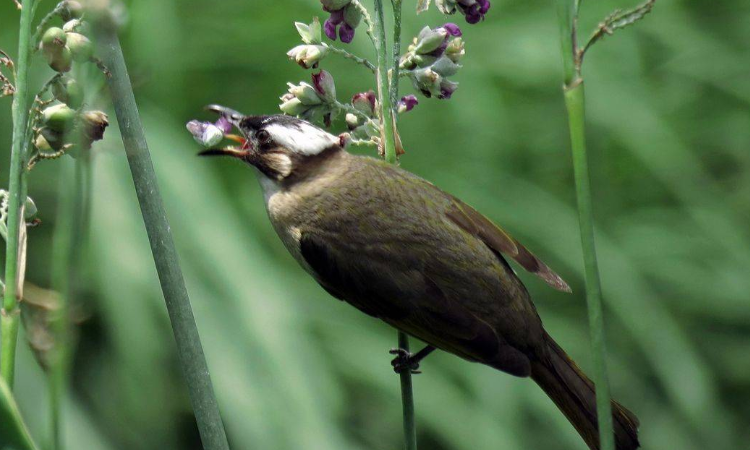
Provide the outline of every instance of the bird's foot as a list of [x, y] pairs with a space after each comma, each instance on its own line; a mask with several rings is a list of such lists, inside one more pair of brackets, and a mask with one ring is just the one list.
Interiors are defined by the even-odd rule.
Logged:
[[414, 354], [406, 350], [399, 348], [394, 348], [389, 351], [390, 354], [397, 356], [390, 362], [395, 372], [399, 374], [408, 371], [412, 374], [420, 374], [419, 365], [420, 359], [416, 359]]
[[419, 362], [436, 349], [433, 347], [428, 345], [425, 348], [414, 354], [404, 349], [398, 348], [391, 349], [389, 353], [397, 356], [392, 360], [391, 364], [393, 367], [395, 372], [400, 374], [408, 370], [412, 374], [418, 374], [422, 372], [419, 369]]

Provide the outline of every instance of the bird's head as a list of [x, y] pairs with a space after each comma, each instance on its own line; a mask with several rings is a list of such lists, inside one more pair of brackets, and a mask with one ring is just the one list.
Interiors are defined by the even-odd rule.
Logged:
[[340, 138], [329, 133], [306, 121], [294, 117], [283, 115], [247, 116], [223, 106], [211, 105], [206, 108], [221, 115], [242, 133], [242, 137], [234, 136], [233, 139], [241, 143], [240, 147], [210, 149], [202, 152], [201, 156], [227, 156], [239, 159], [255, 167], [267, 178], [277, 181], [282, 181], [287, 179], [313, 163], [343, 150], [340, 144]]

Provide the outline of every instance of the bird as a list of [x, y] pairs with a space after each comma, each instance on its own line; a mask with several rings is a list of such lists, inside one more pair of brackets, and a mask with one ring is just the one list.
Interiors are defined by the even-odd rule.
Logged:
[[[332, 296], [428, 344], [416, 355], [400, 350], [393, 364], [396, 371], [416, 370], [420, 361], [435, 348], [518, 377], [528, 377], [537, 383], [573, 425], [590, 449], [599, 450], [599, 439], [594, 384], [546, 331], [529, 293], [505, 258], [509, 258], [557, 290], [571, 291], [564, 280], [512, 236], [470, 206], [427, 181], [399, 167], [379, 159], [348, 153], [344, 140], [304, 120], [286, 115], [245, 115], [224, 106], [212, 105], [207, 107], [242, 133], [230, 136], [243, 145], [209, 149], [199, 153], [204, 156], [224, 156], [238, 159], [256, 169], [270, 222], [286, 248], [301, 266]], [[616, 450], [638, 449], [638, 418], [615, 400], [611, 402]]]

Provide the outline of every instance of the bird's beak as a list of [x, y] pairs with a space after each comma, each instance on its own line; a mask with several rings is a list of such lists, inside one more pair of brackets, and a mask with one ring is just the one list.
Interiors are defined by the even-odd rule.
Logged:
[[248, 161], [248, 159], [251, 154], [250, 150], [241, 149], [230, 147], [226, 148], [210, 149], [203, 151], [198, 154], [200, 156], [227, 156], [239, 159], [244, 161]]
[[239, 128], [240, 121], [246, 116], [237, 111], [230, 108], [219, 105], [211, 104], [213, 105], [208, 105], [205, 109], [216, 113], [224, 117], [234, 126]]

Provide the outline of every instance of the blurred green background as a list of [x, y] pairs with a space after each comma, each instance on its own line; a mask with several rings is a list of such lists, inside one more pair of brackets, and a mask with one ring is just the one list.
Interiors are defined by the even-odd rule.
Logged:
[[[604, 286], [612, 395], [640, 416], [644, 449], [747, 449], [750, 431], [750, 5], [745, 1], [661, 0], [645, 21], [595, 46], [585, 63], [592, 176], [600, 260]], [[295, 264], [269, 226], [253, 171], [239, 164], [195, 158], [198, 148], [183, 127], [187, 119], [209, 117], [201, 107], [218, 102], [250, 114], [274, 113], [287, 81], [308, 80], [309, 72], [288, 61], [284, 53], [299, 41], [292, 23], [325, 16], [316, 0], [262, 1], [135, 0], [129, 2], [123, 44], [229, 437], [233, 449], [399, 449], [402, 445], [400, 393], [387, 351], [397, 343], [395, 331], [329, 296]], [[399, 124], [407, 152], [401, 165], [465, 200], [509, 230], [572, 284], [574, 295], [559, 294], [521, 271], [548, 330], [587, 371], [591, 371], [579, 241], [565, 111], [561, 93], [561, 61], [554, 3], [495, 0], [485, 23], [463, 26], [467, 54], [452, 101], [425, 100]], [[82, 301], [89, 318], [80, 326], [66, 424], [66, 439], [71, 449], [198, 449], [199, 441], [121, 143], [113, 123], [95, 161], [94, 217]], [[536, 385], [443, 353], [428, 358], [414, 382], [420, 448], [431, 450], [583, 449], [583, 441]], [[31, 232], [28, 279], [48, 287], [59, 164], [41, 163], [30, 177], [30, 193], [40, 208], [43, 225]], [[45, 441], [47, 408], [43, 375], [22, 340], [16, 394], [34, 435]], [[330, 57], [321, 65], [335, 76], [340, 99], [373, 87], [373, 80], [353, 63]], [[587, 34], [612, 9], [633, 6], [628, 0], [584, 1], [581, 28]], [[0, 2], [0, 46], [15, 55], [18, 15], [11, 0]], [[9, 98], [0, 100], [0, 167], [6, 184], [11, 125]], [[405, 41], [426, 24], [437, 26], [447, 20], [434, 10], [417, 17], [410, 0], [405, 2]], [[359, 29], [352, 50], [373, 57], [363, 30]], [[33, 71], [37, 86], [52, 73], [38, 60]], [[50, 10], [54, 2], [43, 1], [40, 11]]]

